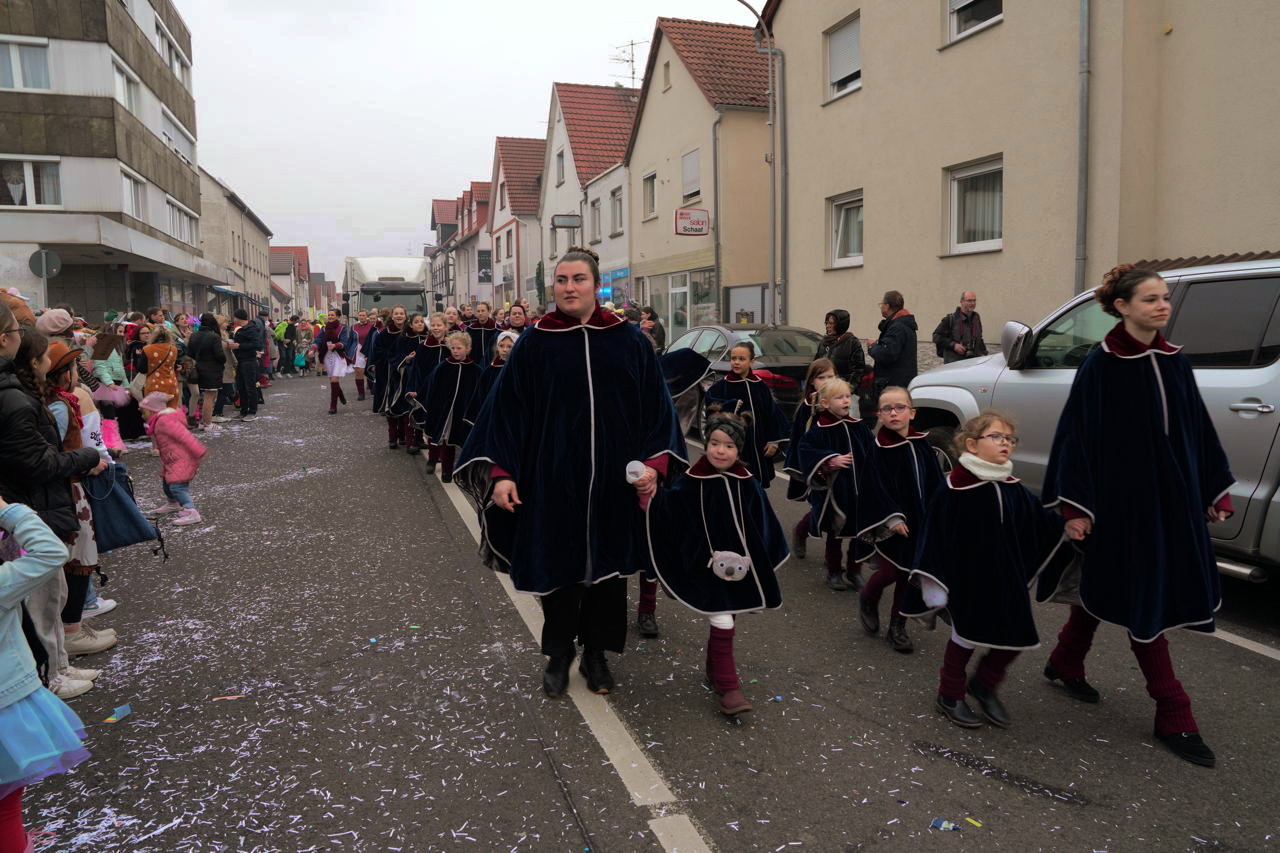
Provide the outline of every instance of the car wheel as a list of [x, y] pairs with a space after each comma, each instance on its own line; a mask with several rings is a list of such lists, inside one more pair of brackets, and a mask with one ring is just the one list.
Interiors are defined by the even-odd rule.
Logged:
[[958, 456], [954, 443], [956, 428], [947, 426], [936, 426], [926, 430], [929, 444], [933, 447], [943, 468], [944, 473], [948, 473], [954, 468], [958, 461]]

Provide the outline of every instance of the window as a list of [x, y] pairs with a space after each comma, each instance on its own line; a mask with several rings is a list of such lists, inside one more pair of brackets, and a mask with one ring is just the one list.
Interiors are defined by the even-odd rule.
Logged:
[[726, 338], [718, 330], [708, 329], [701, 332], [701, 336], [692, 347], [694, 351], [712, 361], [718, 361], [723, 354], [723, 349], [728, 343]]
[[198, 241], [198, 220], [192, 213], [173, 200], [169, 200], [167, 204], [168, 208], [168, 233], [180, 241], [193, 245]]
[[565, 179], [565, 159], [563, 150], [556, 152], [556, 181], [558, 186], [564, 183]]
[[611, 236], [619, 236], [623, 231], [623, 201], [622, 188], [619, 187], [612, 190], [610, 194], [610, 228]]
[[702, 333], [702, 330], [695, 330], [687, 332], [671, 344], [668, 348], [669, 352], [692, 347], [695, 339]]
[[863, 199], [861, 191], [836, 198], [831, 200], [831, 218], [832, 228], [831, 243], [832, 249], [830, 263], [832, 267], [861, 265], [863, 260]]
[[162, 137], [168, 146], [184, 160], [189, 166], [195, 162], [195, 141], [179, 123], [166, 111], [162, 110]]
[[670, 88], [671, 84], [670, 61], [665, 61], [663, 65], [663, 89], [664, 91]]
[[501, 182], [499, 185], [499, 209], [505, 209], [507, 205], [507, 196], [505, 182]]
[[1280, 330], [1271, 318], [1280, 290], [1280, 280], [1273, 278], [1259, 278], [1192, 283], [1178, 311], [1176, 322], [1176, 339], [1194, 367], [1215, 368], [1236, 368], [1267, 365], [1275, 361], [1280, 352]]
[[511, 258], [513, 254], [513, 244], [515, 236], [515, 232], [507, 232], [507, 236], [505, 248], [505, 258]]
[[1091, 351], [1097, 346], [1116, 324], [1115, 319], [1104, 313], [1100, 304], [1093, 298], [1076, 306], [1050, 324], [1039, 337], [1034, 351], [1026, 365], [1031, 368], [1077, 368]]
[[0, 207], [32, 207], [61, 205], [59, 162], [42, 160], [38, 161], [0, 160]]
[[831, 98], [861, 87], [860, 40], [860, 17], [856, 17], [827, 32], [826, 37], [829, 85], [826, 97]]
[[140, 220], [145, 220], [145, 198], [143, 182], [122, 171], [121, 176], [122, 181], [123, 213]]
[[696, 149], [682, 156], [682, 201], [686, 203], [700, 196], [700, 151]]
[[1002, 158], [974, 165], [950, 170], [950, 253], [958, 253], [997, 250], [1002, 248]]
[[132, 113], [137, 112], [139, 86], [135, 79], [118, 64], [113, 63], [115, 86], [115, 98], [123, 106]]
[[558, 256], [558, 247], [557, 245], [558, 239], [557, 235], [558, 229], [551, 227], [549, 240], [550, 248], [550, 254], [549, 256], [552, 260]]
[[599, 199], [591, 200], [589, 213], [590, 225], [591, 242], [600, 242], [602, 238], [602, 224], [601, 203]]
[[156, 48], [170, 69], [184, 86], [189, 89], [191, 84], [190, 77], [190, 66], [175, 42], [161, 22], [157, 19], [155, 23]]
[[1002, 20], [1002, 0], [949, 0], [950, 41], [992, 25]]
[[51, 89], [48, 65], [48, 44], [32, 44], [0, 41], [0, 88], [19, 89]]
[[656, 173], [651, 173], [642, 177], [642, 191], [643, 217], [648, 218], [656, 215]]

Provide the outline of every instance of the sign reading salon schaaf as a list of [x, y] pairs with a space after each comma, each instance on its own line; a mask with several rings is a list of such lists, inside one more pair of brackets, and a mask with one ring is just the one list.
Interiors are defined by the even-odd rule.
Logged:
[[679, 236], [703, 236], [709, 234], [710, 228], [710, 222], [709, 211], [702, 209], [676, 209], [675, 214], [675, 234]]

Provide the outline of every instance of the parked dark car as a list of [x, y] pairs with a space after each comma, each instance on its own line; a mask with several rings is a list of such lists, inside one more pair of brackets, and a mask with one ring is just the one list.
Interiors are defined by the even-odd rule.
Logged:
[[[752, 368], [770, 390], [789, 422], [802, 398], [804, 378], [809, 365], [815, 358], [822, 336], [814, 330], [796, 326], [770, 326], [758, 324], [696, 326], [690, 329], [669, 345], [667, 352], [690, 348], [706, 357], [711, 362], [708, 375], [697, 392], [699, 396], [711, 384], [730, 373], [729, 350], [733, 344], [744, 340], [754, 343], [757, 355]], [[693, 419], [693, 427], [701, 433], [701, 416]]]

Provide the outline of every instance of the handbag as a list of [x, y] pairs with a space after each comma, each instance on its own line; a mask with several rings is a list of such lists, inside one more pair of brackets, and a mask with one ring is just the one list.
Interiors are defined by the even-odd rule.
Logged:
[[297, 353], [294, 358], [294, 367], [299, 368], [304, 367], [306, 363], [306, 356], [302, 353]]
[[146, 394], [145, 389], [147, 375], [139, 371], [130, 382], [128, 386], [130, 393], [139, 404]]
[[144, 542], [156, 541], [159, 545], [153, 549], [153, 553], [162, 553], [167, 557], [162, 536], [157, 526], [143, 515], [136, 502], [131, 478], [125, 463], [118, 461], [101, 473], [82, 477], [81, 484], [92, 508], [97, 546], [100, 551], [109, 551]]

